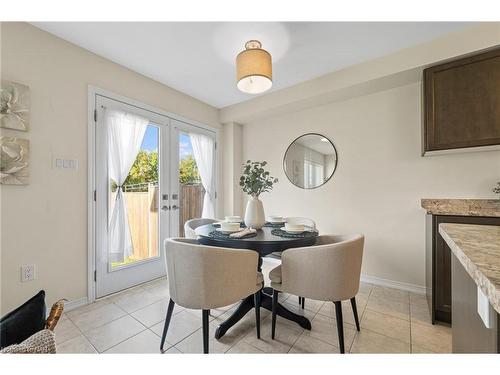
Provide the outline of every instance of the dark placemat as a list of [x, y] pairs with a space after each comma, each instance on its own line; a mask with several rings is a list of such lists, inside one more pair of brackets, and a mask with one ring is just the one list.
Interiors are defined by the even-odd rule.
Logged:
[[[212, 224], [215, 228], [220, 228], [220, 224], [219, 223], [216, 223]], [[246, 228], [246, 224], [245, 226], [244, 222], [240, 222], [240, 228]]]
[[245, 237], [236, 238], [230, 237], [230, 234], [225, 233], [218, 231], [214, 230], [216, 231], [211, 231], [209, 234], [209, 236], [213, 238], [224, 239], [234, 239], [234, 240], [250, 238], [257, 236], [257, 233], [250, 233], [244, 236]]
[[276, 228], [271, 231], [272, 234], [280, 237], [291, 238], [312, 238], [317, 237], [319, 233], [316, 230], [312, 231], [307, 231], [300, 233], [289, 233], [281, 229], [277, 228]]
[[264, 227], [276, 228], [280, 228], [284, 226], [286, 224], [284, 223], [276, 223], [266, 222], [264, 225]]

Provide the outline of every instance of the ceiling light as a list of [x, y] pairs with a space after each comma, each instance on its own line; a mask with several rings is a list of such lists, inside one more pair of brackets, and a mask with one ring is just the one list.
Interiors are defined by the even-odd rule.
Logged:
[[246, 49], [238, 54], [236, 58], [237, 78], [237, 86], [240, 91], [251, 94], [258, 94], [269, 90], [272, 86], [272, 59], [270, 53], [260, 47], [263, 45], [257, 40], [250, 40], [245, 45]]

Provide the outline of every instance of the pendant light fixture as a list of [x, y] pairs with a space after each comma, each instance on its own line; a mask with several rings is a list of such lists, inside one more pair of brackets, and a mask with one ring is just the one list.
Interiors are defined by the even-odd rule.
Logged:
[[250, 94], [257, 94], [262, 93], [268, 90], [272, 87], [272, 58], [269, 52], [261, 48], [262, 44], [256, 40], [250, 40], [245, 45], [245, 50], [239, 53], [236, 58], [237, 78], [237, 86], [240, 91]]

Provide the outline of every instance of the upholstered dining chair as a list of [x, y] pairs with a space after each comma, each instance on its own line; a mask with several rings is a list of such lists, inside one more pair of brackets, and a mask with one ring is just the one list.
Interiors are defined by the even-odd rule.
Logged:
[[195, 218], [189, 220], [185, 222], [184, 226], [184, 230], [185, 238], [189, 238], [196, 239], [197, 237], [196, 233], [195, 232], [196, 228], [197, 228], [204, 225], [210, 224], [221, 221], [216, 219], [200, 218]]
[[210, 309], [227, 306], [254, 294], [257, 337], [260, 338], [260, 291], [263, 286], [263, 275], [257, 271], [258, 265], [258, 253], [252, 250], [227, 248], [199, 245], [195, 239], [175, 238], [165, 240], [166, 265], [170, 296], [161, 342], [160, 349], [163, 349], [175, 303], [185, 308], [202, 310], [203, 351], [208, 354], [209, 315]]
[[[316, 224], [314, 220], [308, 218], [302, 217], [286, 217], [285, 219], [287, 223], [299, 225], [303, 225], [315, 230], [316, 228]], [[299, 296], [299, 306], [300, 304], [303, 310], [305, 307], [305, 298], [301, 296]], [[279, 259], [281, 258], [281, 253], [277, 252], [275, 252], [270, 254], [271, 257]]]
[[352, 235], [329, 235], [319, 236], [315, 246], [289, 249], [282, 253], [282, 264], [270, 271], [271, 286], [273, 290], [272, 309], [272, 340], [275, 336], [276, 318], [276, 311], [278, 300], [278, 293], [283, 292], [323, 301], [332, 301], [335, 305], [340, 352], [345, 353], [344, 342], [342, 307], [341, 301], [350, 299], [357, 330], [360, 330], [355, 297], [359, 289], [364, 241], [364, 236], [360, 234]]

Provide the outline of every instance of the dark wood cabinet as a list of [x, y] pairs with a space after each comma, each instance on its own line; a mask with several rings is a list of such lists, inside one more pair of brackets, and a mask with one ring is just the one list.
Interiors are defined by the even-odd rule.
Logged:
[[500, 47], [492, 50], [431, 67], [424, 70], [424, 106], [423, 153], [451, 149], [500, 145]]
[[456, 223], [469, 224], [496, 225], [500, 226], [500, 217], [457, 216], [445, 215], [435, 215], [427, 214], [426, 237], [426, 271], [427, 297], [433, 324], [436, 322], [452, 323], [452, 299], [451, 258], [452, 254], [450, 249], [438, 232], [440, 223]]

